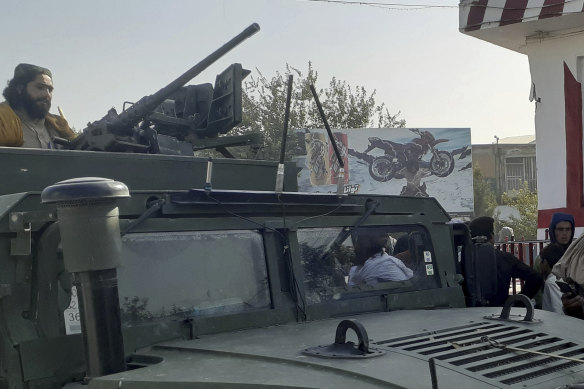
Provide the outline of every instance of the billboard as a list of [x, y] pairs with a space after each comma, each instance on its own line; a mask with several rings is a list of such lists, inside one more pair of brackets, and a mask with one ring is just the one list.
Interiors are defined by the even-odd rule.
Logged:
[[[423, 197], [435, 197], [447, 212], [455, 214], [471, 214], [474, 207], [473, 201], [471, 139], [469, 128], [379, 128], [375, 129], [355, 129], [333, 130], [337, 146], [345, 164], [344, 193], [376, 194], [384, 194]], [[336, 192], [340, 164], [325, 130], [307, 130], [297, 134], [304, 138], [304, 155], [295, 156], [297, 165], [301, 168], [298, 177], [299, 190], [307, 192]]]

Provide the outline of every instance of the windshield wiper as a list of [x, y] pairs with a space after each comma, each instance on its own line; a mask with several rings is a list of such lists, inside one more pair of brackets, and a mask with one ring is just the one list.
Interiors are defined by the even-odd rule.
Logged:
[[376, 209], [380, 204], [380, 202], [376, 200], [368, 200], [365, 204], [365, 211], [361, 217], [357, 220], [355, 224], [349, 227], [343, 228], [339, 233], [326, 252], [321, 256], [321, 261], [325, 259], [331, 255], [332, 251], [336, 249], [341, 246], [344, 241], [348, 238], [353, 230], [361, 226]]

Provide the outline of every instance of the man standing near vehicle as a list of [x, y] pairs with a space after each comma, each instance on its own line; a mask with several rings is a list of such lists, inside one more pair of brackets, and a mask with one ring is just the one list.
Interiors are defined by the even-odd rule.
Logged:
[[551, 243], [556, 243], [562, 247], [565, 252], [573, 240], [575, 232], [575, 223], [574, 218], [571, 214], [563, 213], [557, 213], [553, 214], [550, 222], [549, 233]]
[[584, 298], [582, 295], [582, 290], [584, 287], [584, 234], [570, 245], [561, 258], [554, 266], [552, 270], [556, 276], [571, 285], [571, 291], [563, 294], [562, 296], [563, 312], [567, 315], [584, 319]]
[[[575, 232], [575, 224], [574, 217], [570, 214], [557, 212], [553, 214], [550, 223], [549, 229], [548, 229], [550, 241], [550, 245], [557, 244], [561, 249], [563, 254], [571, 244], [573, 240]], [[541, 262], [542, 264], [542, 259], [539, 254], [535, 259], [533, 269], [539, 273], [542, 273]], [[542, 307], [542, 302], [543, 290], [535, 296], [536, 303], [536, 307]]]
[[72, 140], [75, 136], [64, 117], [48, 113], [51, 105], [53, 87], [52, 74], [48, 69], [30, 64], [19, 64], [15, 69], [13, 78], [3, 92], [6, 101], [0, 104], [0, 146], [24, 147], [33, 148], [54, 148], [53, 137], [59, 137]]
[[[509, 296], [509, 289], [512, 278], [518, 278], [524, 280], [524, 285], [521, 292], [532, 300], [543, 284], [543, 279], [537, 272], [519, 260], [512, 254], [495, 249], [496, 270], [497, 278], [496, 282], [497, 288], [495, 295], [489, 298], [489, 306], [503, 306], [506, 300]], [[469, 226], [472, 238], [484, 236], [488, 243], [494, 245], [494, 221], [493, 217], [483, 216], [472, 220]], [[476, 259], [481, 261], [481, 258]]]

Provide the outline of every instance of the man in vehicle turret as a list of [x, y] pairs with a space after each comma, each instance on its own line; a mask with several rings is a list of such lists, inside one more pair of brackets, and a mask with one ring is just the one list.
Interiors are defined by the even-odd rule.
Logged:
[[[489, 306], [503, 306], [506, 300], [509, 296], [509, 288], [512, 278], [518, 278], [523, 280], [524, 284], [521, 293], [532, 299], [536, 294], [543, 284], [543, 279], [537, 272], [522, 262], [510, 253], [495, 249], [497, 281], [497, 291], [495, 295], [489, 299]], [[483, 236], [487, 238], [487, 243], [494, 244], [494, 218], [486, 216], [482, 216], [472, 220], [469, 226], [472, 238]]]
[[16, 66], [13, 79], [9, 81], [3, 92], [6, 101], [0, 104], [0, 146], [24, 147], [33, 148], [54, 148], [53, 138], [58, 137], [72, 140], [76, 135], [62, 116], [50, 114], [50, 110], [53, 90], [52, 73], [48, 69], [35, 65], [22, 63]]

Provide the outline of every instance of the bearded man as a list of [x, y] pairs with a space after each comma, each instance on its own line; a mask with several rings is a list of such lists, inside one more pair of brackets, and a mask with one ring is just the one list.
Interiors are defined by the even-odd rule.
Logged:
[[29, 64], [19, 64], [15, 69], [13, 78], [3, 92], [6, 101], [0, 104], [0, 146], [5, 146], [35, 148], [54, 148], [53, 138], [58, 137], [71, 140], [76, 136], [62, 116], [50, 114], [50, 110], [53, 90], [52, 75], [48, 69]]

